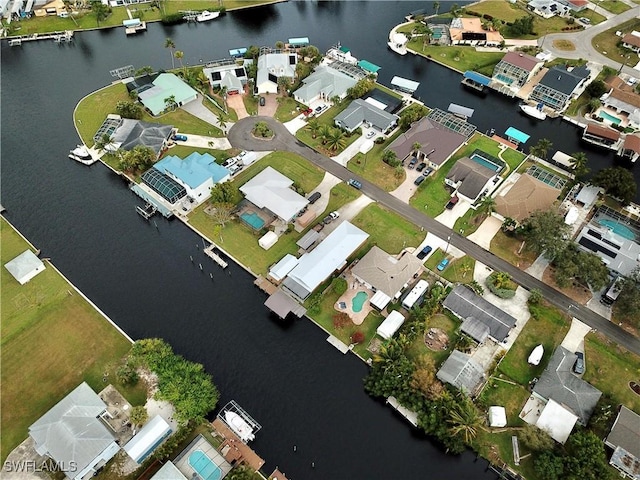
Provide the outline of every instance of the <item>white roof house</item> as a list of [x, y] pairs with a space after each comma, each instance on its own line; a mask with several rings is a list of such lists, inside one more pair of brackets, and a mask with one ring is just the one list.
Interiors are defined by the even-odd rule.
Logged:
[[536, 423], [537, 427], [547, 432], [553, 439], [562, 444], [565, 443], [578, 420], [577, 416], [554, 400], [550, 399], [542, 411]]
[[287, 77], [291, 79], [295, 78], [295, 74], [297, 61], [297, 54], [293, 53], [266, 53], [258, 57], [256, 86], [259, 93], [278, 93], [278, 87], [277, 83], [279, 76]]
[[291, 254], [286, 254], [283, 258], [270, 268], [269, 272], [269, 276], [277, 282], [282, 281], [291, 271], [297, 265], [298, 261], [296, 257]]
[[391, 338], [395, 334], [405, 321], [405, 317], [401, 313], [394, 309], [376, 330], [377, 335], [387, 340]]
[[296, 101], [308, 105], [318, 99], [330, 99], [337, 96], [341, 99], [346, 97], [348, 89], [353, 87], [357, 83], [357, 79], [349, 76], [344, 73], [329, 66], [324, 65], [320, 65], [315, 68], [314, 72], [303, 80], [303, 86], [296, 90], [293, 95]]
[[155, 449], [172, 431], [170, 426], [160, 415], [156, 415], [144, 425], [140, 431], [123, 447], [123, 450], [135, 461], [139, 464], [143, 462]]
[[207, 76], [212, 87], [226, 87], [229, 94], [235, 92], [244, 93], [244, 86], [248, 80], [248, 76], [245, 67], [234, 63], [229, 64], [229, 63], [206, 68], [203, 69], [203, 73]]
[[91, 475], [109, 461], [120, 449], [114, 437], [106, 426], [97, 417], [106, 411], [106, 405], [96, 393], [89, 387], [87, 383], [83, 382], [29, 427], [29, 435], [33, 439], [36, 452], [40, 455], [46, 455], [58, 464], [68, 467], [72, 465], [76, 466], [73, 472], [69, 471], [65, 472], [68, 478], [79, 480]]
[[290, 188], [295, 182], [269, 166], [253, 178], [240, 187], [240, 191], [245, 195], [246, 199], [258, 207], [267, 209], [283, 220], [289, 221], [310, 202], [307, 199]]
[[347, 221], [344, 221], [313, 250], [303, 255], [294, 269], [288, 275], [283, 284], [291, 293], [302, 299], [306, 298], [325, 280], [334, 272], [344, 266], [348, 257], [354, 253], [368, 238], [368, 234]]
[[27, 250], [4, 265], [5, 267], [18, 282], [23, 285], [40, 273], [45, 270], [45, 265], [31, 250]]

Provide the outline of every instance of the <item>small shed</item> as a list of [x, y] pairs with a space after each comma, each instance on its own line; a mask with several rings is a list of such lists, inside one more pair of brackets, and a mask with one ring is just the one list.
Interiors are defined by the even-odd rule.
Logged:
[[277, 242], [279, 237], [278, 236], [275, 232], [271, 231], [269, 231], [262, 237], [258, 240], [259, 245], [264, 249], [267, 250], [271, 248]]
[[395, 334], [405, 321], [405, 318], [399, 311], [393, 310], [383, 322], [376, 330], [377, 335], [387, 340], [391, 338]]
[[298, 263], [298, 259], [294, 256], [288, 253], [269, 270], [269, 276], [277, 282], [281, 282]]
[[315, 231], [316, 230], [311, 229], [301, 238], [296, 242], [297, 247], [298, 245], [302, 250], [307, 250], [314, 244], [319, 240], [320, 236], [319, 232]]
[[27, 250], [4, 265], [5, 267], [18, 282], [23, 285], [40, 273], [45, 270], [45, 265], [31, 250]]
[[577, 208], [575, 206], [571, 206], [567, 212], [564, 220], [565, 224], [569, 225], [573, 225], [578, 220], [579, 216], [579, 212]]
[[494, 427], [504, 427], [507, 425], [506, 412], [505, 408], [501, 406], [491, 406], [488, 413], [489, 421], [489, 426]]
[[143, 462], [162, 442], [172, 431], [170, 425], [159, 415], [155, 415], [123, 448], [126, 453], [135, 461], [139, 464]]

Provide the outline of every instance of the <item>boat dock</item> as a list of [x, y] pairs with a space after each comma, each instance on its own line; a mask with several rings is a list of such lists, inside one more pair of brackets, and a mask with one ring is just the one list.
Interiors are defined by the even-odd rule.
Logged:
[[211, 245], [203, 250], [204, 253], [208, 256], [214, 260], [214, 262], [224, 269], [228, 267], [228, 263], [224, 260], [216, 253], [214, 251], [215, 246], [216, 245], [212, 244]]
[[414, 427], [418, 427], [418, 417], [417, 413], [401, 405], [395, 397], [391, 396], [387, 398], [386, 402], [390, 405], [411, 423]]
[[345, 354], [350, 350], [350, 347], [345, 344], [337, 338], [332, 335], [329, 335], [328, 339], [327, 337], [327, 342], [334, 346], [337, 349], [342, 353]]
[[21, 46], [25, 42], [35, 41], [40, 40], [53, 40], [57, 43], [67, 43], [72, 41], [75, 33], [71, 30], [66, 31], [62, 32], [59, 31], [48, 34], [40, 34], [36, 33], [31, 35], [25, 35], [21, 36], [13, 37], [9, 39], [9, 46]]
[[141, 31], [146, 31], [147, 27], [146, 26], [146, 22], [141, 20], [137, 18], [131, 18], [123, 21], [123, 26], [125, 27], [125, 31], [126, 35], [136, 34]]
[[226, 461], [232, 464], [242, 462], [247, 464], [253, 469], [258, 470], [264, 465], [265, 461], [256, 454], [249, 446], [242, 442], [238, 436], [218, 417], [211, 424], [217, 435], [223, 439], [223, 441], [219, 448]]
[[263, 276], [259, 275], [254, 281], [254, 285], [269, 295], [272, 295], [277, 290], [277, 286], [275, 285]]

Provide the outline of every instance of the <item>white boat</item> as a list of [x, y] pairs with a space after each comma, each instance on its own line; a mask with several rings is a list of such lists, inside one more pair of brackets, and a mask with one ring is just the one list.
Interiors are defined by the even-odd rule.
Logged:
[[199, 22], [204, 22], [209, 21], [215, 19], [219, 17], [220, 13], [219, 11], [212, 12], [207, 10], [205, 10], [196, 16], [196, 21]]
[[520, 104], [520, 108], [522, 112], [529, 116], [530, 116], [539, 120], [545, 120], [547, 115], [542, 110], [544, 104], [538, 104], [537, 106], [533, 106], [525, 104]]
[[255, 436], [251, 427], [240, 415], [232, 411], [228, 411], [224, 413], [226, 422], [229, 426], [240, 438], [244, 442], [254, 440]]
[[69, 158], [77, 161], [86, 165], [90, 165], [98, 161], [92, 157], [88, 150], [86, 146], [82, 145], [77, 145], [77, 147], [70, 151]]
[[539, 365], [540, 362], [544, 354], [544, 349], [543, 345], [537, 345], [532, 351], [528, 358], [528, 363], [532, 365]]

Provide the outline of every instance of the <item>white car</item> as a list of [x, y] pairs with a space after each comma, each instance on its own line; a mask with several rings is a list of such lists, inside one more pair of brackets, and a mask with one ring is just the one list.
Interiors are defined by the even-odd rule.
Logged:
[[376, 134], [376, 132], [374, 131], [370, 131], [366, 134], [366, 138], [369, 139], [373, 138]]
[[233, 158], [229, 158], [222, 163], [222, 166], [230, 170], [230, 169], [238, 164], [238, 159], [235, 157], [231, 157]]
[[230, 172], [232, 176], [236, 174], [242, 170], [243, 168], [243, 166], [238, 164], [235, 164], [230, 167], [227, 167], [227, 168]]

